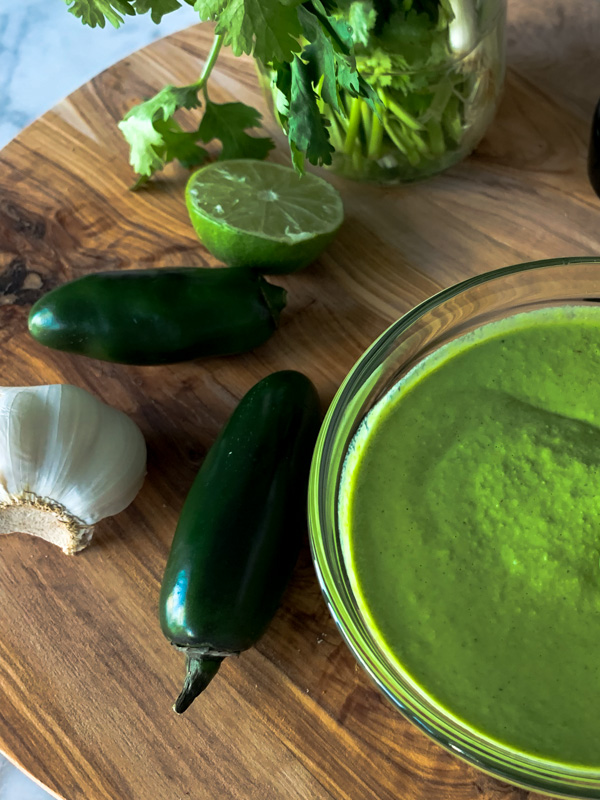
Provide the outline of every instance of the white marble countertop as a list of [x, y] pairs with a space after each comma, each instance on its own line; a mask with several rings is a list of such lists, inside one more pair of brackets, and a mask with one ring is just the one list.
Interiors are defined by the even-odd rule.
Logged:
[[165, 17], [160, 25], [155, 25], [148, 14], [140, 17], [127, 17], [124, 25], [117, 30], [108, 25], [103, 29], [90, 29], [69, 13], [63, 0], [0, 0], [0, 148], [37, 117], [102, 70], [153, 40], [198, 22], [198, 14], [188, 5]]
[[[153, 40], [198, 22], [198, 15], [188, 5], [165, 17], [160, 25], [155, 25], [148, 15], [127, 19], [121, 28], [89, 29], [69, 13], [63, 0], [0, 0], [0, 149], [26, 126], [82, 84], [107, 67]], [[51, 796], [19, 771], [0, 755], [0, 800], [50, 800]]]

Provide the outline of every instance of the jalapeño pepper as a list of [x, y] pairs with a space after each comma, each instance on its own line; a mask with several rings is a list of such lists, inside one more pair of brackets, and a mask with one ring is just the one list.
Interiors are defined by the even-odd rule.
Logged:
[[265, 377], [244, 396], [206, 457], [186, 499], [171, 546], [160, 593], [159, 614], [163, 634], [186, 655], [187, 673], [183, 689], [173, 708], [181, 714], [213, 678], [224, 658], [249, 648], [258, 640], [274, 615], [293, 568], [306, 527], [306, 509], [309, 468], [320, 420], [318, 394], [309, 379], [296, 371], [280, 371]]
[[98, 273], [79, 278], [50, 291], [34, 304], [29, 315], [29, 331], [38, 342], [49, 347], [102, 360], [137, 365], [165, 364], [213, 355], [229, 355], [247, 351], [263, 343], [275, 330], [286, 296], [285, 290], [269, 283], [252, 271], [244, 268], [223, 268], [219, 269], [180, 267]]

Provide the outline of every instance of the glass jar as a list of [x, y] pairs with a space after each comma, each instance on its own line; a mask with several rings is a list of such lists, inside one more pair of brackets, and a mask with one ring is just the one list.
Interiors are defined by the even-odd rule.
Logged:
[[383, 183], [405, 183], [421, 180], [443, 171], [466, 157], [479, 143], [495, 114], [504, 80], [506, 0], [407, 0], [400, 2], [385, 0], [356, 0], [340, 5], [346, 9], [343, 18], [351, 28], [358, 71], [374, 92], [372, 101], [340, 91], [340, 113], [334, 110], [319, 97], [320, 83], [314, 87], [319, 98], [320, 112], [328, 119], [330, 140], [335, 149], [331, 170], [347, 178]]

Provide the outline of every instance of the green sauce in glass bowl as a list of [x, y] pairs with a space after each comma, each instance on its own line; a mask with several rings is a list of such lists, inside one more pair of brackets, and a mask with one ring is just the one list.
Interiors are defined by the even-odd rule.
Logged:
[[449, 750], [490, 773], [521, 786], [565, 796], [600, 798], [600, 501], [600, 259], [564, 259], [509, 267], [472, 279], [431, 298], [388, 329], [358, 361], [333, 401], [317, 444], [311, 478], [309, 507], [312, 554], [325, 597], [340, 630], [361, 664], [389, 698], [412, 721]]
[[437, 703], [485, 735], [515, 749], [545, 758], [587, 767], [600, 767], [600, 715], [593, 712], [600, 698], [600, 412], [598, 385], [589, 376], [600, 375], [600, 309], [560, 307], [522, 314], [489, 324], [439, 349], [406, 376], [370, 412], [354, 438], [343, 473], [340, 495], [342, 542], [352, 584], [366, 619], [393, 660]]

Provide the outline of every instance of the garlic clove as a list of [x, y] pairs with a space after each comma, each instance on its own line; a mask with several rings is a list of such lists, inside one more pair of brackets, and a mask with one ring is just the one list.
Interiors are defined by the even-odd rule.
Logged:
[[146, 449], [144, 439], [138, 427], [126, 414], [105, 404], [85, 390], [74, 386], [57, 384], [32, 387], [0, 388], [0, 534], [16, 531], [31, 533], [59, 545], [67, 553], [77, 552], [89, 543], [95, 523], [122, 510], [132, 501], [142, 485], [146, 467]]

